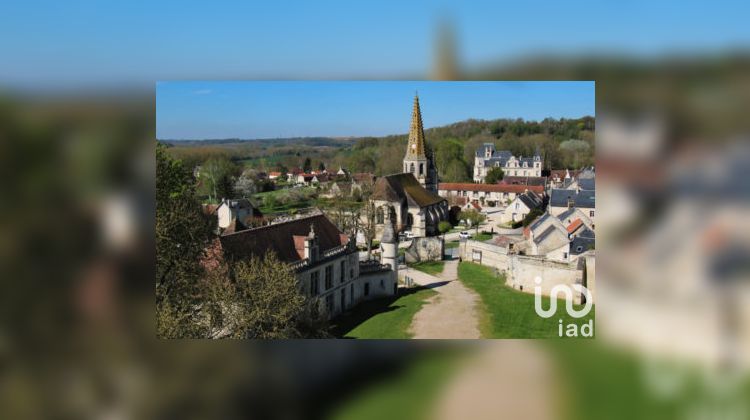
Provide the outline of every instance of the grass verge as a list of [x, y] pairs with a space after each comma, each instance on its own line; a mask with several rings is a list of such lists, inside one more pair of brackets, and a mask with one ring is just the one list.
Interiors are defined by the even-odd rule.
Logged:
[[[579, 327], [595, 317], [595, 306], [586, 317], [574, 318], [566, 313], [564, 300], [558, 298], [558, 311], [555, 316], [548, 318], [543, 318], [536, 314], [534, 307], [534, 295], [515, 290], [505, 285], [505, 280], [494, 275], [490, 268], [467, 262], [461, 262], [457, 271], [459, 278], [462, 283], [473, 290], [480, 296], [482, 303], [479, 308], [481, 312], [480, 323], [480, 331], [483, 338], [559, 338], [558, 327], [558, 320], [562, 319], [564, 325], [574, 324]], [[549, 308], [550, 297], [543, 297], [544, 308]], [[582, 305], [575, 305], [576, 309], [580, 309]]]

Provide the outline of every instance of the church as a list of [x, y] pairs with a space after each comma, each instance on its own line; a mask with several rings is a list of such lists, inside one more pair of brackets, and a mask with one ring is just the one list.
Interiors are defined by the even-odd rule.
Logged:
[[396, 232], [411, 231], [415, 237], [433, 236], [439, 234], [438, 229], [439, 221], [448, 220], [448, 204], [446, 199], [438, 195], [438, 176], [431, 151], [426, 144], [418, 95], [415, 95], [407, 148], [403, 163], [403, 173], [388, 175], [379, 178], [375, 184], [370, 199], [376, 209], [376, 238], [381, 238], [386, 223], [391, 223]]

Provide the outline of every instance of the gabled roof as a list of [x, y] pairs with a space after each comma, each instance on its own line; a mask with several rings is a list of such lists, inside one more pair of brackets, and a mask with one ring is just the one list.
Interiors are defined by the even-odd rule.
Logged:
[[551, 191], [550, 202], [550, 206], [555, 207], [568, 207], [568, 201], [569, 199], [573, 201], [573, 206], [580, 208], [595, 208], [595, 191], [585, 190], [578, 191], [563, 189], [554, 189]]
[[374, 183], [376, 178], [374, 174], [370, 173], [356, 173], [351, 175], [352, 180], [357, 183], [367, 183], [371, 184]]
[[260, 227], [222, 236], [220, 240], [225, 256], [236, 259], [247, 259], [254, 256], [261, 257], [270, 252], [274, 252], [280, 260], [289, 263], [302, 259], [297, 249], [299, 244], [294, 236], [308, 236], [312, 225], [319, 244], [319, 250], [321, 254], [331, 249], [348, 243], [348, 238], [324, 215], [318, 214], [312, 216]]
[[376, 181], [371, 199], [394, 202], [399, 201], [406, 200], [410, 206], [425, 207], [445, 201], [445, 198], [425, 189], [411, 173], [401, 173], [385, 176], [380, 178]]
[[532, 191], [527, 191], [526, 193], [518, 195], [516, 198], [524, 204], [530, 210], [538, 207], [542, 205], [542, 200], [537, 194]]

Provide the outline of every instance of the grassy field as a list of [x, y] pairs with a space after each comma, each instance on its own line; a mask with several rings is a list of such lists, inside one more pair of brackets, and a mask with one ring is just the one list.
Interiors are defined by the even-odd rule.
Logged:
[[[569, 316], [565, 310], [564, 300], [560, 299], [558, 303], [558, 311], [556, 315], [550, 318], [543, 318], [537, 315], [534, 309], [534, 295], [514, 290], [504, 284], [504, 279], [496, 277], [489, 268], [468, 262], [462, 262], [458, 270], [459, 278], [465, 285], [478, 293], [482, 301], [481, 309], [480, 328], [483, 338], [551, 338], [558, 337], [558, 320], [562, 319], [564, 324], [574, 323], [579, 326], [595, 318], [595, 308], [585, 317], [577, 319]], [[543, 301], [545, 309], [549, 307], [549, 298], [545, 297]], [[580, 309], [581, 305], [576, 305], [576, 309]]]
[[409, 265], [409, 267], [423, 272], [432, 275], [436, 275], [442, 272], [444, 267], [444, 261], [426, 261], [420, 262], [415, 264]]
[[368, 339], [404, 339], [412, 337], [408, 331], [414, 316], [428, 299], [438, 292], [429, 289], [417, 288], [405, 289], [401, 288], [397, 296], [380, 299], [361, 303], [349, 313], [334, 321], [333, 334], [338, 337]]

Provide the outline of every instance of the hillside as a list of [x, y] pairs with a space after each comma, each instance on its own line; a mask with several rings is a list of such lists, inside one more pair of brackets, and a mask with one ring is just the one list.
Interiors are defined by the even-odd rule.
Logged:
[[[529, 156], [538, 148], [542, 152], [546, 167], [560, 168], [567, 167], [575, 168], [593, 164], [595, 121], [591, 116], [578, 119], [546, 119], [541, 122], [505, 119], [489, 120], [468, 120], [424, 130], [428, 145], [432, 149], [441, 179], [445, 181], [466, 181], [471, 179], [474, 152], [482, 143], [493, 142], [499, 150], [507, 149], [519, 155]], [[169, 146], [169, 153], [192, 166], [200, 164], [212, 157], [229, 159], [239, 166], [269, 171], [276, 170], [284, 171], [294, 167], [301, 167], [306, 158], [311, 159], [313, 168], [318, 168], [322, 162], [326, 168], [337, 169], [342, 166], [353, 172], [372, 172], [379, 175], [400, 172], [408, 134], [379, 137], [345, 138], [332, 138], [324, 137], [250, 140], [230, 139], [177, 141], [173, 140], [161, 140]]]

